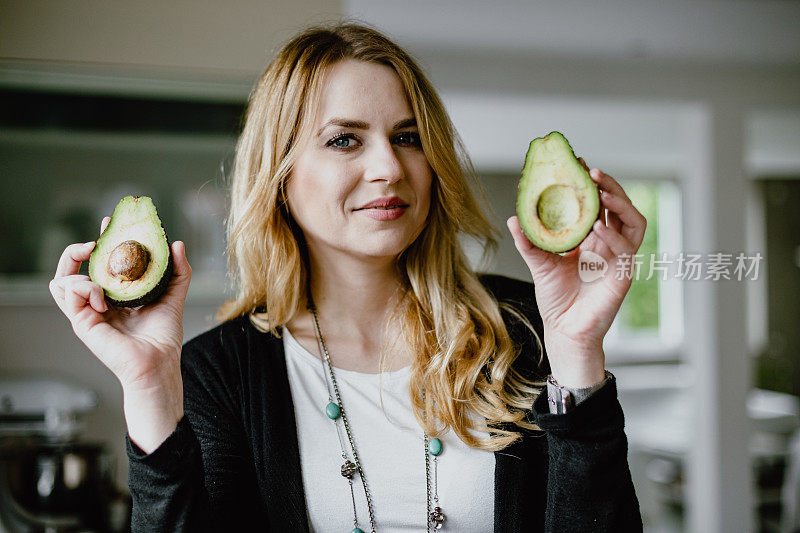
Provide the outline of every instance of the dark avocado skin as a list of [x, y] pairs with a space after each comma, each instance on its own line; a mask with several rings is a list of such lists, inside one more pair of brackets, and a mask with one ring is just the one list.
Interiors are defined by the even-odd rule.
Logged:
[[173, 262], [171, 248], [171, 244], [165, 231], [165, 237], [170, 251], [166, 268], [161, 278], [155, 287], [147, 293], [135, 299], [122, 301], [116, 300], [105, 294], [105, 300], [117, 307], [135, 307], [147, 305], [158, 299], [165, 291], [169, 285], [172, 278], [173, 270]]

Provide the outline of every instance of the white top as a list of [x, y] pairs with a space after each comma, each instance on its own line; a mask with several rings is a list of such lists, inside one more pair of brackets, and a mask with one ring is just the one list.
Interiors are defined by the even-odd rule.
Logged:
[[[426, 488], [424, 432], [412, 413], [408, 387], [410, 365], [394, 372], [371, 374], [339, 369], [334, 364], [334, 372], [352, 436], [364, 471], [373, 506], [376, 532], [380, 533], [417, 532], [426, 530]], [[341, 416], [335, 423], [324, 414], [328, 399], [324, 362], [306, 350], [284, 326], [282, 330], [290, 387], [296, 416], [303, 483], [312, 533], [340, 532], [353, 530], [353, 505], [348, 480], [340, 474], [342, 442], [351, 462], [353, 458]], [[468, 447], [449, 429], [441, 438], [444, 450], [438, 457], [438, 485], [439, 505], [446, 516], [445, 530], [469, 533], [493, 531], [495, 453]], [[352, 478], [359, 528], [370, 533], [369, 513], [361, 477], [357, 474]], [[434, 486], [434, 463], [431, 455], [430, 468], [432, 501]], [[487, 438], [487, 433], [473, 432], [476, 437]], [[329, 381], [333, 401], [337, 397]], [[330, 358], [335, 363], [335, 353]]]

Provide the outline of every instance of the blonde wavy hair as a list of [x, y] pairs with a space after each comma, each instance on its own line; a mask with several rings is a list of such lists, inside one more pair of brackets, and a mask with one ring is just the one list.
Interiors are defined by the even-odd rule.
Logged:
[[[396, 258], [395, 267], [404, 291], [386, 326], [387, 333], [393, 323], [416, 356], [410, 370], [409, 388], [415, 417], [430, 436], [442, 435], [450, 427], [466, 445], [488, 451], [501, 450], [522, 437], [514, 426], [531, 430], [541, 429], [527, 419], [531, 405], [546, 383], [528, 379], [511, 366], [519, 355], [499, 311], [503, 307], [520, 320], [535, 336], [542, 362], [541, 340], [526, 317], [507, 302], [499, 303], [481, 283], [462, 249], [458, 234], [468, 235], [484, 244], [484, 258], [497, 251], [496, 231], [483, 213], [469, 187], [466, 176], [481, 190], [473, 167], [437, 93], [415, 61], [397, 45], [381, 33], [363, 23], [345, 22], [309, 27], [294, 36], [277, 54], [251, 92], [242, 133], [238, 141], [231, 173], [231, 194], [227, 230], [228, 269], [238, 294], [219, 308], [215, 318], [221, 322], [245, 315], [258, 330], [280, 336], [279, 328], [288, 323], [306, 301], [309, 268], [305, 240], [288, 210], [284, 188], [303, 139], [312, 131], [327, 70], [336, 62], [348, 58], [391, 66], [401, 79], [418, 125], [422, 146], [434, 174], [428, 222], [417, 239]], [[488, 432], [489, 439], [478, 439], [469, 430]], [[380, 355], [382, 369], [387, 355], [385, 348]]]

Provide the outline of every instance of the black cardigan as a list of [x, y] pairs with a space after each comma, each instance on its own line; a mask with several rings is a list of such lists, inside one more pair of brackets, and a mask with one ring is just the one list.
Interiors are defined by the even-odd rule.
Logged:
[[[185, 343], [181, 361], [185, 414], [172, 434], [152, 454], [146, 454], [125, 435], [129, 465], [128, 483], [133, 499], [132, 531], [242, 531], [247, 530], [309, 532], [294, 412], [281, 338], [256, 330], [245, 316], [225, 322]], [[616, 379], [612, 376], [605, 385], [566, 414], [549, 413], [546, 387], [533, 404], [528, 419], [538, 424], [543, 432], [523, 431], [524, 438], [495, 454], [494, 532], [615, 532], [642, 531], [641, 515], [629, 469], [623, 411], [617, 399]], [[535, 301], [533, 284], [498, 275], [481, 275], [481, 281], [498, 300], [513, 303], [531, 322], [543, 340], [542, 322]], [[513, 368], [532, 378], [541, 379], [550, 373], [549, 364], [537, 365], [538, 349], [531, 333], [504, 310], [503, 316], [513, 340], [522, 348]]]

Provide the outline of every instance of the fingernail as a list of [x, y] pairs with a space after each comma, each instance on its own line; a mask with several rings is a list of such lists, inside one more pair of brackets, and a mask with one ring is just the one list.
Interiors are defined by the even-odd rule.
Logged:
[[601, 221], [599, 220], [597, 220], [594, 224], [594, 228], [595, 230], [599, 230], [601, 229], [603, 225]]
[[88, 247], [95, 244], [95, 241], [91, 241], [84, 243], [84, 245], [82, 246]]

